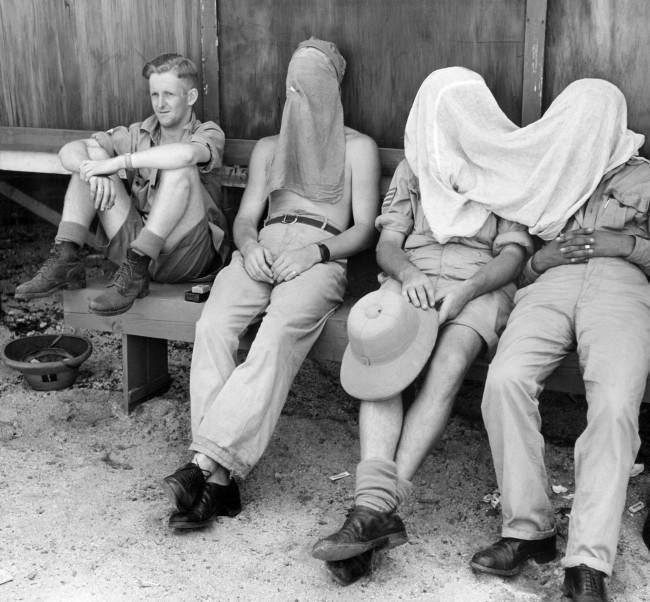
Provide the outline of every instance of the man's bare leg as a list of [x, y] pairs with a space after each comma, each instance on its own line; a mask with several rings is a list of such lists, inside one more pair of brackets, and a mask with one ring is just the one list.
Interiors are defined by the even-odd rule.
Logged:
[[430, 366], [422, 387], [406, 416], [396, 457], [397, 470], [399, 478], [410, 481], [432, 448], [439, 440], [446, 426], [453, 407], [454, 401], [467, 370], [483, 348], [483, 339], [471, 328], [461, 325], [451, 324], [441, 331]]
[[166, 170], [161, 172], [156, 194], [146, 224], [131, 243], [124, 260], [106, 290], [89, 302], [89, 311], [108, 316], [116, 315], [129, 310], [136, 298], [147, 296], [149, 288], [149, 265], [151, 260], [155, 260], [162, 251], [172, 251], [181, 240], [204, 218], [206, 209], [203, 200], [203, 190], [196, 166], [171, 170]]
[[[61, 221], [59, 225], [54, 244], [46, 261], [31, 280], [18, 286], [15, 293], [16, 299], [28, 299], [46, 296], [62, 288], [81, 288], [85, 286], [85, 269], [78, 252], [86, 242], [89, 227], [97, 213], [88, 182], [83, 181], [78, 174], [72, 174], [65, 196]], [[109, 237], [113, 237], [127, 218], [130, 207], [130, 199], [121, 181], [114, 179], [112, 183], [116, 194], [113, 208], [100, 212], [100, 218]]]

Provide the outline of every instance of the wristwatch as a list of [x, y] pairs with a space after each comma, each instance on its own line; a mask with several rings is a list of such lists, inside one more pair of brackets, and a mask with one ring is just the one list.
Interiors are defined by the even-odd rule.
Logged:
[[319, 249], [321, 257], [321, 263], [324, 263], [329, 262], [330, 258], [330, 251], [328, 247], [324, 244], [322, 243], [316, 243]]

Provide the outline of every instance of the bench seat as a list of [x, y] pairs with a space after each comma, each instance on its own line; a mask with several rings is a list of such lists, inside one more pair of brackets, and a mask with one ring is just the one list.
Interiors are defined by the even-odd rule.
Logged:
[[[165, 390], [171, 382], [168, 371], [167, 354], [167, 340], [193, 341], [195, 326], [204, 304], [184, 301], [184, 292], [191, 285], [151, 283], [150, 293], [147, 297], [137, 300], [129, 311], [117, 316], [105, 317], [90, 313], [88, 309], [88, 300], [100, 292], [105, 283], [91, 283], [88, 288], [72, 291], [64, 291], [64, 321], [66, 326], [76, 329], [96, 330], [122, 334], [123, 388], [123, 409], [127, 413], [139, 403]], [[322, 333], [309, 354], [310, 358], [322, 361], [340, 362], [347, 343], [346, 321], [349, 311], [356, 299], [349, 296], [327, 322]], [[574, 394], [584, 394], [584, 385], [581, 377], [576, 354], [572, 352], [546, 382], [546, 389]], [[478, 358], [466, 375], [467, 380], [484, 381], [487, 373], [488, 363], [487, 358]], [[252, 339], [250, 332], [241, 342], [241, 347], [247, 350]], [[650, 402], [650, 377], [644, 401]]]

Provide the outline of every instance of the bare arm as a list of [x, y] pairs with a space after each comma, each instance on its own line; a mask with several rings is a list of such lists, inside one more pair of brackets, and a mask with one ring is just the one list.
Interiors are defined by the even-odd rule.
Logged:
[[58, 155], [62, 165], [69, 171], [79, 173], [80, 165], [82, 161], [107, 159], [109, 155], [99, 144], [96, 140], [90, 138], [88, 139], [78, 140], [67, 143], [60, 150]]
[[88, 178], [94, 175], [109, 175], [117, 173], [122, 168], [137, 168], [176, 169], [210, 161], [210, 150], [206, 145], [198, 142], [179, 142], [175, 143], [163, 144], [126, 155], [121, 155], [101, 160], [86, 160], [81, 163], [80, 170], [82, 177]]
[[108, 160], [109, 155], [96, 140], [91, 138], [69, 142], [59, 150], [59, 158], [62, 164], [67, 170], [80, 175], [82, 179], [89, 184], [89, 196], [97, 210], [102, 211], [110, 209], [114, 204], [117, 193], [115, 185], [118, 176], [113, 174], [105, 176], [98, 175], [84, 176], [81, 172], [81, 166], [84, 162]]
[[522, 269], [526, 254], [525, 250], [517, 244], [506, 244], [500, 253], [485, 264], [472, 276], [458, 285], [441, 297], [442, 301], [439, 318], [441, 323], [456, 317], [468, 302], [481, 295], [495, 290], [513, 281]]
[[435, 305], [435, 291], [432, 283], [428, 276], [411, 263], [403, 249], [405, 235], [395, 231], [382, 229], [376, 251], [377, 262], [384, 272], [402, 284], [402, 293], [414, 306], [426, 309]]
[[363, 136], [351, 140], [346, 150], [350, 162], [352, 194], [352, 211], [353, 225], [340, 234], [327, 240], [327, 245], [332, 259], [346, 258], [368, 248], [374, 240], [375, 234], [374, 222], [378, 212], [380, 169], [378, 149], [375, 142], [369, 137]]
[[261, 245], [258, 241], [258, 224], [266, 208], [266, 166], [272, 155], [274, 144], [270, 139], [261, 139], [254, 147], [249, 164], [249, 170], [248, 181], [233, 226], [233, 233], [235, 244], [243, 256], [245, 269], [252, 279], [272, 283], [274, 278], [270, 267], [274, 259], [270, 251]]
[[[329, 250], [331, 259], [346, 258], [370, 246], [374, 239], [375, 232], [374, 223], [378, 210], [380, 165], [377, 146], [373, 140], [366, 136], [359, 136], [350, 140], [346, 148], [346, 155], [350, 163], [351, 179], [352, 225], [342, 233], [327, 239], [326, 244]], [[317, 244], [311, 244], [301, 249], [286, 251], [279, 255], [273, 263], [272, 268], [276, 281], [280, 282], [296, 276], [322, 260]]]

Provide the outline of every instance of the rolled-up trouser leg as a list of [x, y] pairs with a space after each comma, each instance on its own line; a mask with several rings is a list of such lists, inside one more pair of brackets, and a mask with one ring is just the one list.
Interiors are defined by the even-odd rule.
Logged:
[[342, 300], [346, 283], [344, 266], [333, 263], [316, 265], [292, 280], [278, 284], [272, 290], [270, 303], [245, 361], [234, 369], [218, 393], [214, 397], [215, 386], [208, 395], [209, 401], [203, 404], [205, 412], [193, 435], [191, 449], [205, 454], [242, 477], [246, 476], [261, 456], [270, 439], [286, 399], [290, 387], [297, 372], [328, 318]]

